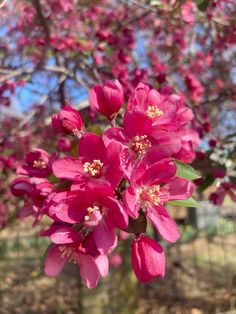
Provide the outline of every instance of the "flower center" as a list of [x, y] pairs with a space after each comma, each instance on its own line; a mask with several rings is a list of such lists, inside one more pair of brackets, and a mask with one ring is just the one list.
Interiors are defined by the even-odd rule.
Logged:
[[142, 197], [143, 200], [149, 201], [155, 205], [158, 205], [160, 202], [160, 185], [156, 185], [143, 192], [141, 197]]
[[156, 106], [148, 106], [147, 110], [146, 111], [147, 116], [154, 120], [159, 117], [163, 115], [164, 114], [162, 110], [161, 110]]
[[76, 262], [77, 254], [76, 252], [78, 248], [75, 246], [64, 245], [60, 245], [59, 248], [60, 253], [61, 251], [61, 258], [63, 258], [67, 257], [69, 261], [71, 261]]
[[88, 207], [87, 210], [87, 214], [84, 218], [86, 222], [87, 221], [89, 220], [91, 215], [92, 215], [94, 211], [98, 211], [99, 209], [99, 207], [98, 206], [94, 206], [92, 207]]
[[33, 165], [34, 168], [43, 169], [45, 169], [47, 167], [46, 162], [40, 159], [38, 160], [34, 160]]
[[103, 168], [103, 163], [99, 160], [93, 160], [93, 162], [92, 163], [88, 162], [85, 162], [83, 166], [84, 172], [85, 172], [94, 177], [96, 177], [100, 175], [101, 174], [102, 166]]
[[140, 154], [145, 153], [147, 149], [151, 147], [151, 142], [148, 140], [147, 135], [143, 135], [141, 136], [135, 136], [133, 140], [132, 141], [132, 148], [136, 153]]

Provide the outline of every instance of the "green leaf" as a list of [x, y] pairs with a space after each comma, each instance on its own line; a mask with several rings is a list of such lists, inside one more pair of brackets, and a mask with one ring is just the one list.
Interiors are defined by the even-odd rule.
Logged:
[[200, 175], [190, 166], [189, 165], [182, 162], [178, 160], [175, 161], [177, 168], [176, 176], [183, 178], [189, 179], [190, 180], [194, 180], [200, 178]]
[[48, 179], [50, 183], [55, 184], [53, 183], [57, 183], [61, 180], [59, 179], [53, 174], [52, 174], [48, 176]]
[[199, 207], [199, 205], [197, 201], [191, 197], [189, 199], [185, 200], [179, 200], [167, 202], [167, 204], [178, 206], [193, 207]]
[[195, 2], [197, 6], [200, 11], [205, 12], [210, 2], [210, 0], [195, 0]]

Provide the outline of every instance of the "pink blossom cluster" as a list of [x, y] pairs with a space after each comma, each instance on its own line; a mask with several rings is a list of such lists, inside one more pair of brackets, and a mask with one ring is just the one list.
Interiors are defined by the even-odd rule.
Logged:
[[124, 231], [133, 234], [131, 260], [133, 269], [140, 282], [147, 282], [156, 277], [165, 275], [165, 255], [162, 246], [148, 235], [146, 231], [147, 221], [154, 226], [162, 238], [171, 243], [176, 242], [180, 236], [177, 225], [166, 209], [165, 203], [176, 200], [187, 200], [194, 191], [194, 183], [177, 175], [176, 159], [189, 163], [193, 161], [195, 155], [194, 150], [199, 141], [197, 133], [188, 126], [193, 118], [193, 112], [186, 106], [181, 97], [175, 94], [163, 94], [140, 82], [129, 98], [125, 107], [123, 86], [117, 81], [107, 81], [102, 85], [96, 85], [90, 92], [90, 101], [91, 109], [95, 115], [100, 113], [108, 119], [102, 135], [92, 133], [86, 125], [79, 112], [67, 103], [60, 111], [52, 117], [52, 124], [56, 132], [71, 139], [71, 153], [66, 156], [50, 155], [42, 149], [35, 149], [27, 153], [23, 164], [16, 171], [21, 175], [12, 182], [11, 188], [13, 195], [23, 197], [25, 201], [21, 216], [34, 215], [36, 224], [46, 214], [52, 221], [51, 227], [41, 232], [41, 236], [47, 236], [51, 242], [45, 262], [45, 273], [49, 276], [58, 276], [66, 263], [72, 261], [78, 265], [82, 279], [89, 289], [95, 287], [100, 276], [104, 277], [108, 274], [109, 264], [108, 256], [118, 246], [118, 231]]

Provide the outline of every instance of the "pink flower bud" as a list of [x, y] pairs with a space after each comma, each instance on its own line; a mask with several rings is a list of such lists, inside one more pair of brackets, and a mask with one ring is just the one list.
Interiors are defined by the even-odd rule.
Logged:
[[115, 82], [111, 81], [107, 81], [101, 86], [102, 85], [97, 85], [91, 90], [90, 95], [90, 105], [92, 109], [98, 111], [109, 119], [112, 120], [114, 117], [119, 111], [123, 103], [124, 98], [123, 89], [121, 85], [118, 80], [115, 80]]
[[217, 143], [217, 140], [213, 139], [210, 139], [209, 142], [208, 142], [211, 147], [216, 147]]
[[204, 160], [205, 158], [205, 153], [202, 151], [197, 151], [196, 154], [198, 159], [200, 160]]
[[216, 168], [214, 169], [213, 170], [213, 176], [216, 178], [224, 178], [226, 174], [226, 173], [225, 169], [221, 168]]
[[81, 117], [79, 112], [72, 107], [71, 105], [67, 104], [59, 111], [59, 113], [52, 116], [52, 125], [55, 131], [59, 133], [73, 134], [77, 134], [79, 131], [83, 130], [83, 121]]
[[147, 282], [151, 281], [155, 277], [159, 276], [164, 278], [165, 272], [165, 257], [163, 249], [159, 244], [147, 236], [141, 235], [134, 240], [132, 244], [132, 256], [131, 258], [134, 271], [138, 279], [142, 282]]
[[30, 182], [29, 178], [25, 177], [19, 177], [15, 179], [11, 182], [11, 193], [15, 196], [19, 197], [20, 196], [27, 195], [29, 196], [33, 194], [34, 190], [35, 189], [33, 184]]

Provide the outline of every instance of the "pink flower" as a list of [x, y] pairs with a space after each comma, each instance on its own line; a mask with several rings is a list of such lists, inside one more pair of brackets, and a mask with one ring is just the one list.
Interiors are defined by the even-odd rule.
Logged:
[[136, 237], [132, 244], [132, 257], [131, 255], [132, 266], [137, 277], [141, 282], [147, 282], [151, 281], [154, 277], [164, 277], [165, 273], [165, 255], [162, 247], [156, 242], [150, 238], [143, 235], [141, 235]]
[[176, 166], [173, 160], [168, 159], [164, 159], [155, 163], [149, 167], [145, 164], [141, 162], [133, 170], [131, 176], [131, 186], [126, 189], [124, 199], [127, 212], [132, 218], [137, 219], [141, 208], [145, 206], [147, 216], [159, 232], [168, 242], [176, 242], [179, 237], [179, 232], [176, 223], [169, 215], [163, 205], [164, 202], [175, 200], [184, 200], [190, 197], [194, 190], [194, 184], [184, 179], [175, 176], [176, 172]]
[[140, 82], [129, 99], [128, 104], [128, 109], [138, 109], [142, 111], [151, 119], [153, 124], [162, 128], [167, 128], [172, 130], [180, 126], [184, 125], [188, 123], [193, 119], [193, 115], [192, 110], [186, 107], [183, 103], [180, 96], [176, 95], [171, 95], [169, 96], [161, 94], [154, 89], [150, 89], [148, 85], [141, 83]]
[[27, 153], [25, 159], [24, 158], [25, 163], [17, 168], [17, 174], [19, 174], [31, 176], [39, 178], [44, 178], [50, 175], [52, 172], [51, 164], [56, 158], [56, 154], [53, 154], [50, 158], [50, 156], [45, 150], [41, 149], [33, 149], [32, 151]]
[[15, 179], [11, 182], [11, 193], [15, 196], [20, 197], [18, 196], [28, 195], [28, 196], [32, 195], [33, 192], [35, 188], [33, 184], [31, 183], [29, 178], [27, 177], [19, 177]]
[[226, 174], [226, 170], [223, 168], [214, 168], [212, 171], [213, 176], [216, 178], [224, 178]]
[[181, 149], [177, 152], [179, 153], [174, 154], [173, 157], [187, 163], [191, 163], [195, 158], [195, 151], [196, 147], [200, 144], [200, 140], [198, 134], [195, 130], [185, 127], [181, 129], [180, 129], [176, 134], [179, 138], [181, 142]]
[[73, 224], [77, 223], [81, 223], [88, 232], [92, 232], [93, 234], [98, 251], [102, 254], [106, 254], [114, 249], [117, 244], [117, 237], [114, 230], [116, 228], [126, 229], [128, 225], [128, 216], [119, 202], [114, 197], [113, 190], [109, 185], [105, 185], [104, 182], [90, 182], [81, 190], [66, 191], [52, 194], [48, 199], [48, 203], [45, 207], [45, 213], [56, 221], [69, 223]]
[[169, 157], [180, 150], [180, 142], [175, 133], [157, 129], [152, 124], [152, 120], [143, 111], [137, 110], [128, 110], [125, 114], [123, 124], [123, 128], [110, 128], [104, 132], [104, 140], [107, 145], [113, 141], [116, 141], [121, 143], [123, 147], [122, 152], [120, 156], [122, 169], [125, 175], [129, 178], [136, 161], [141, 160], [150, 150], [159, 152], [159, 157]]
[[110, 120], [112, 120], [119, 111], [122, 106], [124, 99], [123, 90], [122, 86], [117, 79], [115, 82], [107, 80], [101, 87], [101, 85], [97, 85], [91, 90], [89, 98], [90, 98], [90, 105], [92, 110], [94, 110], [98, 111], [108, 118]]
[[212, 138], [212, 139], [209, 140], [208, 143], [210, 147], [216, 147], [218, 142], [217, 140]]
[[71, 149], [71, 141], [67, 138], [63, 137], [59, 139], [57, 143], [57, 146], [58, 150], [65, 152], [69, 152]]
[[183, 3], [181, 7], [181, 13], [183, 20], [187, 23], [192, 23], [190, 24], [194, 23], [195, 19], [193, 11], [194, 11], [195, 7], [195, 3], [191, 1], [186, 1], [188, 2]]
[[[222, 205], [224, 201], [225, 196], [227, 195], [231, 198], [233, 202], [236, 202], [236, 185], [232, 183], [228, 182], [222, 182], [220, 186], [217, 188], [216, 192], [213, 192], [210, 196], [210, 200], [213, 204], [218, 205]], [[235, 189], [235, 193], [234, 191]]]
[[54, 277], [60, 274], [63, 269], [66, 262], [74, 261], [80, 267], [80, 274], [84, 282], [88, 288], [92, 288], [96, 287], [100, 275], [104, 277], [108, 274], [108, 259], [106, 255], [101, 255], [95, 247], [93, 237], [90, 235], [85, 237], [79, 232], [74, 229], [69, 225], [54, 224], [47, 230], [40, 234], [51, 238], [50, 239], [54, 244], [48, 252], [45, 262], [44, 271], [47, 276]]
[[188, 73], [185, 78], [185, 80], [187, 87], [188, 88], [191, 100], [195, 102], [198, 102], [202, 100], [202, 97], [204, 92], [204, 88], [200, 81], [191, 73]]
[[52, 191], [53, 186], [49, 181], [45, 179], [33, 178], [19, 177], [12, 181], [11, 186], [11, 191], [13, 195], [20, 197], [24, 197], [25, 201], [24, 206], [20, 209], [19, 216], [22, 219], [27, 218], [25, 217], [33, 216], [35, 220], [34, 219], [33, 226], [34, 226], [40, 221], [44, 213], [43, 210], [45, 200]]
[[52, 125], [55, 131], [59, 133], [63, 133], [76, 135], [83, 131], [84, 127], [83, 121], [80, 115], [79, 111], [75, 110], [69, 103], [66, 103], [66, 106], [65, 106], [61, 109], [59, 113], [52, 116]]
[[121, 150], [121, 146], [119, 143], [115, 142], [110, 143], [106, 149], [103, 140], [100, 136], [90, 133], [85, 133], [81, 138], [79, 142], [79, 158], [65, 157], [60, 160], [55, 161], [53, 164], [53, 172], [58, 178], [62, 178], [74, 181], [82, 185], [89, 181], [99, 180], [103, 180], [110, 183], [113, 188], [116, 188], [123, 176], [123, 173], [120, 166], [120, 161], [119, 157]]

